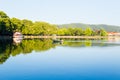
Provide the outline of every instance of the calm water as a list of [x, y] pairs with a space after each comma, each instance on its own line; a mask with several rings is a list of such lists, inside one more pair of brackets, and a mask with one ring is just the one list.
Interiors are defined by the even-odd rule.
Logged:
[[109, 40], [65, 40], [62, 44], [58, 42], [54, 42], [50, 39], [44, 39], [22, 40], [21, 44], [18, 39], [18, 42], [11, 40], [13, 39], [0, 39], [0, 80], [120, 80], [120, 41]]

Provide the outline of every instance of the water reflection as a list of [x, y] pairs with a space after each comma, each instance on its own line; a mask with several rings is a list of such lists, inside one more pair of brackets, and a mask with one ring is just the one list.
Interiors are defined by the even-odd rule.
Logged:
[[13, 38], [13, 42], [16, 44], [18, 44], [22, 42], [23, 38]]
[[10, 55], [12, 51], [12, 42], [13, 42], [11, 38], [7, 38], [9, 39], [0, 39], [0, 64], [4, 63], [10, 56]]
[[0, 64], [4, 63], [10, 56], [15, 56], [21, 54], [25, 54], [32, 53], [32, 51], [36, 51], [38, 52], [50, 50], [51, 48], [55, 48], [56, 46], [71, 47], [97, 47], [95, 46], [99, 47], [103, 47], [116, 46], [120, 46], [120, 42], [119, 44], [120, 41], [117, 40], [117, 44], [116, 45], [115, 41], [111, 43], [111, 40], [107, 39], [99, 40], [90, 40], [76, 39], [78, 40], [74, 39], [65, 39], [61, 40], [63, 41], [61, 45], [61, 43], [58, 39], [58, 41], [54, 41], [51, 39], [25, 39], [19, 38], [21, 39], [15, 38], [9, 38], [7, 39], [0, 39]]
[[5, 62], [10, 56], [11, 54], [11, 56], [15, 56], [21, 54], [26, 54], [30, 53], [34, 50], [35, 51], [40, 51], [38, 52], [43, 51], [45, 51], [51, 49], [49, 48], [54, 48], [55, 46], [56, 45], [52, 44], [52, 40], [50, 39], [40, 39], [26, 40], [25, 39], [21, 41], [23, 42], [19, 43], [21, 42], [18, 43], [17, 41], [17, 43], [13, 40], [15, 39], [0, 39], [0, 62], [1, 64]]

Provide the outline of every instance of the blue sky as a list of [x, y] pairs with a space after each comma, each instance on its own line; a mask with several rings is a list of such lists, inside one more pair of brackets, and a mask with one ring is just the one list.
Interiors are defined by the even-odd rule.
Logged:
[[73, 23], [79, 23], [96, 24], [102, 24], [119, 25], [120, 27], [120, 0], [0, 0], [0, 10], [1, 10], [7, 13], [11, 18], [14, 17], [21, 19], [29, 19], [35, 21], [43, 21], [55, 24]]

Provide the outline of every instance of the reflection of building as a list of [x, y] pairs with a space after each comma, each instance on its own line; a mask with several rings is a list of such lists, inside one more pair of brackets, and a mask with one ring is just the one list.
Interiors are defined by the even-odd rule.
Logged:
[[21, 43], [23, 38], [13, 38], [13, 40], [16, 44]]
[[120, 38], [118, 37], [108, 37], [108, 41], [111, 42], [120, 42]]

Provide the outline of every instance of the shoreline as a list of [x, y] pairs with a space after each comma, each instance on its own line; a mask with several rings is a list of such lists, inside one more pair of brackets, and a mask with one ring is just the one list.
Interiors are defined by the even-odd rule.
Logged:
[[97, 39], [110, 38], [120, 38], [120, 36], [24, 36], [25, 39], [30, 38], [50, 38], [54, 39], [59, 38], [65, 38], [70, 39], [68, 38], [73, 38], [78, 39], [76, 38], [80, 39], [78, 38], [83, 39], [83, 38], [86, 39]]
[[24, 35], [22, 36], [24, 37], [21, 37], [17, 36], [19, 37], [7, 36], [0, 36], [0, 39], [4, 39], [15, 38], [20, 38], [27, 39], [32, 38], [30, 39], [41, 38], [47, 38], [58, 39], [56, 38], [60, 39], [59, 38], [72, 39], [72, 38], [77, 39], [97, 39], [110, 38], [120, 38], [120, 36], [36, 36], [30, 35], [32, 36]]

